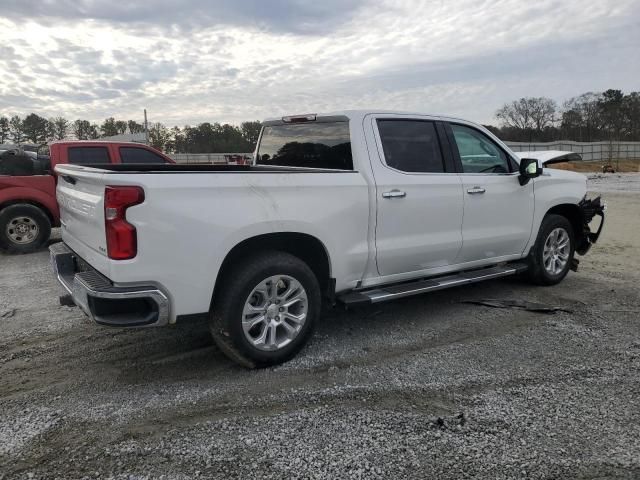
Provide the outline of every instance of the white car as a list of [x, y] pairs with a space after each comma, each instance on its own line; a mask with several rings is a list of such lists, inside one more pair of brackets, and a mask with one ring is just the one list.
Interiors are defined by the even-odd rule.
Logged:
[[[535, 284], [550, 285], [560, 282], [577, 263], [574, 253], [585, 254], [601, 232], [604, 216], [600, 200], [586, 200], [586, 177], [577, 173], [545, 169], [537, 159], [519, 157], [483, 127], [458, 118], [382, 111], [348, 111], [286, 117], [264, 121], [253, 165], [141, 165], [59, 166], [57, 195], [61, 210], [63, 242], [50, 247], [56, 275], [78, 305], [100, 325], [123, 327], [163, 326], [195, 316], [207, 315], [215, 342], [232, 358], [246, 366], [259, 367], [287, 361], [303, 347], [320, 315], [322, 303], [374, 303], [449, 287], [525, 272]], [[588, 225], [595, 214], [603, 217], [597, 232], [592, 233]]]

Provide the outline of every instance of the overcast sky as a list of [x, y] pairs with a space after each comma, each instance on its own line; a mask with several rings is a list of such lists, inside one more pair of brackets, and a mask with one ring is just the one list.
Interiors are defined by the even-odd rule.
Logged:
[[0, 115], [33, 113], [101, 121], [108, 116], [140, 120], [146, 106], [151, 120], [171, 125], [195, 124], [205, 121], [233, 122], [289, 114], [356, 108], [386, 108], [458, 115], [484, 123], [495, 122], [494, 111], [504, 102], [524, 96], [548, 96], [560, 102], [579, 93], [608, 89], [640, 90], [640, 0], [421, 0], [158, 0], [125, 0], [117, 3], [97, 0], [0, 0]]

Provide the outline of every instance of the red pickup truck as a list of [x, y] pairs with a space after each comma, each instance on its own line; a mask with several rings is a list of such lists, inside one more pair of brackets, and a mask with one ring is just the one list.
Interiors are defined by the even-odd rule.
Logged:
[[[55, 166], [59, 164], [158, 164], [175, 163], [172, 159], [151, 147], [137, 143], [88, 141], [60, 141], [50, 144], [50, 158], [36, 156], [28, 152], [8, 151], [0, 153], [0, 250], [12, 253], [27, 253], [42, 247], [49, 239], [52, 227], [58, 227], [60, 222], [56, 193], [57, 178], [54, 173]], [[2, 169], [3, 161], [6, 166], [13, 160], [11, 155], [26, 157], [29, 168], [19, 168], [12, 172], [7, 168]], [[29, 158], [33, 158], [33, 163], [29, 162]]]

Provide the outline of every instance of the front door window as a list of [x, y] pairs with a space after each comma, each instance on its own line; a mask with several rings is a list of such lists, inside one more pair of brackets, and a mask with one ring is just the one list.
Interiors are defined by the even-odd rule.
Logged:
[[510, 173], [510, 168], [508, 158], [504, 151], [500, 148], [484, 134], [472, 128], [462, 125], [452, 124], [451, 127], [459, 153], [462, 166], [463, 173]]

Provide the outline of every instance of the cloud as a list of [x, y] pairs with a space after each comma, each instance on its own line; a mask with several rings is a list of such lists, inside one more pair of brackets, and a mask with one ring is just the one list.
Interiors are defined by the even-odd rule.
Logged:
[[110, 116], [140, 120], [145, 107], [153, 120], [172, 125], [193, 124], [204, 121], [239, 121], [283, 114], [356, 108], [383, 108], [453, 114], [487, 123], [502, 103], [523, 96], [549, 96], [559, 101], [586, 91], [610, 88], [637, 89], [640, 64], [634, 61], [640, 41], [640, 7], [636, 1], [542, 0], [532, 3], [513, 0], [391, 1], [310, 1], [296, 0], [216, 2], [132, 1], [118, 5], [86, 0], [46, 1], [47, 7], [32, 10], [36, 1], [25, 0], [3, 7], [4, 19], [0, 19], [0, 66], [4, 77], [0, 87], [0, 115], [25, 114], [33, 111], [46, 116], [62, 116], [100, 121]]
[[249, 26], [270, 30], [302, 33], [316, 33], [332, 29], [343, 22], [364, 2], [356, 0], [328, 0], [304, 2], [297, 0], [161, 0], [149, 1], [143, 0], [122, 2], [83, 0], [48, 0], [44, 6], [42, 0], [21, 0], [10, 2], [2, 7], [2, 14], [8, 18], [20, 20], [26, 19], [46, 22], [52, 24], [58, 21], [85, 19], [92, 19], [120, 24], [133, 24], [152, 25], [162, 27], [177, 27], [183, 30], [224, 25]]

